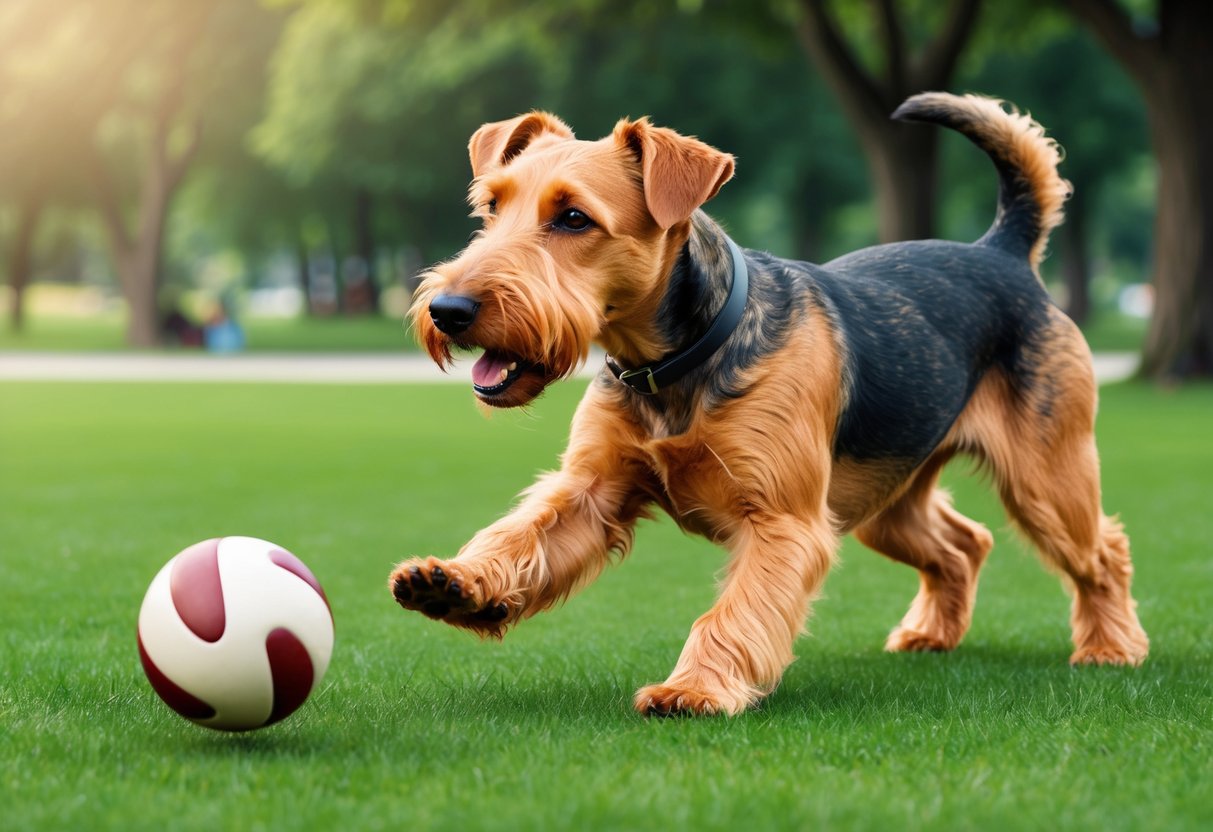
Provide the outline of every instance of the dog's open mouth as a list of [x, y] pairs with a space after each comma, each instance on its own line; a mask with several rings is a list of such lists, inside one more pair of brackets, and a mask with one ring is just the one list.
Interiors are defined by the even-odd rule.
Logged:
[[474, 390], [480, 399], [488, 404], [509, 407], [524, 403], [534, 397], [546, 384], [548, 375], [543, 367], [512, 353], [494, 349], [487, 349], [472, 367], [472, 378]]
[[484, 396], [496, 395], [505, 392], [530, 366], [518, 356], [505, 352], [489, 349], [476, 362], [472, 369], [473, 382], [476, 392]]

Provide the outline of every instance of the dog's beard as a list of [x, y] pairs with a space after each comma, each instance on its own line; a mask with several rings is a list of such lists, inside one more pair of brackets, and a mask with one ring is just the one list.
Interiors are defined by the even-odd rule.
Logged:
[[596, 303], [587, 295], [577, 294], [575, 279], [558, 282], [555, 267], [544, 251], [541, 256], [528, 263], [508, 263], [498, 255], [491, 271], [459, 285], [459, 291], [477, 298], [480, 305], [476, 320], [468, 330], [453, 337], [438, 330], [429, 317], [429, 301], [455, 283], [440, 267], [423, 280], [410, 312], [419, 341], [436, 363], [445, 370], [452, 365], [454, 350], [484, 350], [472, 369], [472, 385], [477, 398], [488, 406], [505, 408], [522, 406], [536, 399], [550, 383], [572, 374], [585, 360], [594, 337], [601, 325]]

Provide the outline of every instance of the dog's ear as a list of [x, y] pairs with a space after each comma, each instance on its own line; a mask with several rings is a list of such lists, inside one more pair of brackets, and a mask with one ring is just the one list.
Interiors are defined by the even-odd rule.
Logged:
[[552, 133], [562, 138], [573, 139], [574, 135], [570, 128], [559, 119], [546, 112], [535, 111], [509, 120], [485, 124], [474, 133], [469, 144], [469, 154], [474, 177], [479, 176], [491, 169], [505, 164], [524, 150], [536, 138], [545, 133]]
[[645, 198], [649, 211], [660, 227], [666, 229], [689, 218], [696, 209], [711, 199], [734, 174], [734, 158], [696, 139], [683, 136], [668, 128], [654, 127], [645, 117], [635, 121], [622, 120], [615, 126], [614, 139], [636, 154], [641, 164]]

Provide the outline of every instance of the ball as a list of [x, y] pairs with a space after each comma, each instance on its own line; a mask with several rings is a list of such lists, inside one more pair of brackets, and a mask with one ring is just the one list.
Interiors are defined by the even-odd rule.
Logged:
[[244, 731], [271, 725], [294, 712], [320, 683], [329, 664], [334, 638], [333, 617], [321, 585], [300, 559], [273, 543], [250, 537], [227, 537], [208, 540], [190, 546], [171, 559], [154, 578], [143, 600], [138, 619], [138, 647], [143, 668], [155, 692], [174, 711], [200, 725], [226, 731]]

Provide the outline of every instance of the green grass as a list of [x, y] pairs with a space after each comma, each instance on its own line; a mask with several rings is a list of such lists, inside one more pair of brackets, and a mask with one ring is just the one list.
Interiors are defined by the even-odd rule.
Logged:
[[[951, 655], [885, 655], [880, 645], [915, 591], [914, 573], [848, 543], [783, 684], [760, 710], [732, 719], [645, 721], [628, 708], [633, 690], [669, 672], [691, 622], [709, 606], [723, 553], [664, 522], [645, 522], [631, 557], [561, 609], [525, 622], [501, 644], [486, 643], [396, 608], [384, 585], [391, 564], [407, 554], [451, 553], [557, 457], [580, 384], [558, 386], [528, 415], [480, 416], [460, 386], [340, 387], [217, 385], [71, 385], [0, 384], [0, 785], [5, 829], [796, 829], [1204, 829], [1213, 824], [1213, 559], [1212, 388], [1164, 393], [1136, 385], [1106, 389], [1100, 415], [1106, 506], [1122, 513], [1134, 542], [1141, 619], [1154, 640], [1152, 657], [1140, 670], [1068, 668], [1067, 601], [1057, 584], [1005, 530], [985, 572], [973, 629]], [[180, 720], [156, 699], [138, 666], [133, 629], [142, 594], [163, 561], [190, 542], [228, 533], [273, 539], [302, 556], [325, 585], [337, 622], [337, 650], [321, 690], [289, 721], [245, 736], [215, 733]], [[949, 474], [961, 508], [999, 530], [1005, 522], [983, 486], [957, 469]]]
[[[415, 342], [401, 319], [379, 316], [317, 319], [304, 317], [285, 319], [261, 318], [242, 319], [247, 341], [247, 349], [252, 352], [386, 352], [416, 349]], [[32, 316], [23, 332], [14, 332], [6, 320], [0, 324], [0, 351], [126, 351], [123, 316], [111, 312], [91, 318], [43, 315]]]
[[[316, 319], [304, 317], [288, 319], [244, 318], [248, 350], [255, 352], [298, 352], [302, 351], [365, 352], [416, 350], [415, 342], [401, 319], [383, 316], [369, 317]], [[13, 332], [6, 320], [0, 323], [0, 351], [117, 351], [126, 349], [124, 337], [124, 316], [114, 311], [91, 317], [44, 314], [31, 314], [25, 332]], [[1141, 349], [1146, 330], [1146, 321], [1107, 310], [1095, 313], [1084, 333], [1094, 351], [1136, 351]]]

